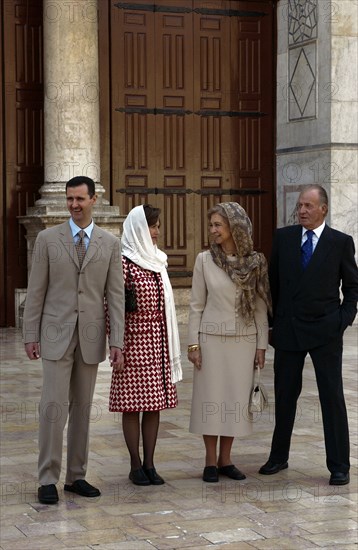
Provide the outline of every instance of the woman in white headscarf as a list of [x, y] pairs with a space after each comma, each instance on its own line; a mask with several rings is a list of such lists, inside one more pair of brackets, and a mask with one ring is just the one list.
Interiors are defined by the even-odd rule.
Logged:
[[[141, 205], [132, 209], [123, 224], [122, 247], [122, 265], [127, 297], [126, 304], [124, 347], [123, 351], [125, 359], [123, 370], [113, 370], [110, 394], [110, 411], [123, 413], [122, 418], [123, 432], [130, 456], [131, 468], [129, 479], [136, 485], [163, 484], [164, 480], [156, 471], [154, 464], [154, 454], [157, 438], [161, 410], [177, 407], [177, 395], [175, 385], [182, 377], [180, 358], [180, 346], [173, 294], [167, 271], [167, 255], [157, 247], [160, 223], [159, 218], [160, 210], [149, 205]], [[140, 432], [142, 433], [143, 457], [142, 463], [139, 449]], [[140, 411], [142, 418], [140, 427]]]

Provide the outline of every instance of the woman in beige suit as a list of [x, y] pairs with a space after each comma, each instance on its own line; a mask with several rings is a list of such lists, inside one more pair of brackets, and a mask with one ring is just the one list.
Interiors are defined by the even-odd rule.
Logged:
[[[251, 222], [245, 211], [237, 202], [219, 203], [208, 212], [211, 243], [210, 250], [200, 253], [195, 262], [190, 309], [188, 358], [194, 365], [193, 395], [190, 424], [190, 432], [202, 434], [206, 450], [206, 461], [202, 480], [209, 482], [217, 482], [221, 473], [232, 479], [241, 480], [246, 476], [231, 462], [231, 449], [235, 436], [244, 436], [252, 433], [252, 418], [248, 411], [248, 400], [253, 383], [254, 367], [263, 368], [268, 340], [267, 310], [271, 308], [266, 258], [262, 254], [254, 251], [251, 235], [252, 229]], [[217, 456], [217, 443], [220, 436], [219, 451]]]

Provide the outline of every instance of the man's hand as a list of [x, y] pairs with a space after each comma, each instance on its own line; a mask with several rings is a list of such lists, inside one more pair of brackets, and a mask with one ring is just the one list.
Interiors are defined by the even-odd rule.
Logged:
[[25, 344], [25, 351], [27, 355], [30, 360], [36, 360], [40, 358], [40, 347], [39, 342], [31, 342]]
[[109, 359], [111, 367], [115, 370], [120, 372], [123, 370], [124, 366], [124, 357], [121, 349], [116, 347], [111, 347], [110, 350], [110, 354]]

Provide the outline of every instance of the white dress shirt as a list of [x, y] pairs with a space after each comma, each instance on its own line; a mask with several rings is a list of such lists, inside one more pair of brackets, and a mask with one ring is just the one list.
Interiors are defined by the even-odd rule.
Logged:
[[[325, 222], [323, 222], [323, 224], [313, 230], [312, 243], [313, 249], [313, 253], [315, 249], [319, 239], [323, 231], [325, 226]], [[308, 230], [307, 228], [302, 227], [302, 234], [301, 247], [307, 239], [307, 235], [306, 234]]]
[[[91, 236], [93, 230], [94, 224], [93, 219], [90, 224], [85, 228], [83, 230], [85, 233], [84, 241], [85, 243], [86, 249], [87, 251], [88, 247]], [[79, 239], [78, 232], [82, 230], [82, 228], [78, 227], [74, 222], [72, 218], [70, 218], [69, 222], [75, 245]]]

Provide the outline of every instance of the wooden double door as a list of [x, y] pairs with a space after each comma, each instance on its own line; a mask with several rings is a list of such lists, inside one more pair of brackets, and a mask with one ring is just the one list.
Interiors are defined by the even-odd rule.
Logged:
[[132, 207], [148, 202], [161, 208], [162, 235], [160, 247], [168, 253], [170, 272], [174, 286], [189, 286], [196, 254], [208, 245], [206, 211], [219, 201], [237, 201], [248, 211], [253, 223], [255, 248], [269, 254], [275, 215], [274, 168], [274, 103], [275, 81], [274, 72], [275, 40], [273, 2], [268, 1], [135, 0], [131, 2], [113, 2], [102, 12], [100, 37], [101, 65], [101, 89], [108, 73], [108, 93], [102, 97], [102, 181], [109, 189], [112, 204], [119, 205], [122, 214], [127, 214]]
[[[273, 160], [274, 156], [275, 30], [274, 2], [270, 0], [253, 1], [185, 0], [135, 0], [124, 2], [113, 0], [98, 0], [99, 25], [101, 143], [101, 181], [112, 204], [119, 205], [124, 215], [136, 204], [150, 202], [161, 207], [163, 228], [161, 246], [168, 254], [174, 286], [187, 286], [197, 252], [208, 245], [206, 210], [218, 201], [235, 200], [245, 206], [253, 221], [255, 247], [269, 254], [275, 215]], [[43, 154], [43, 47], [42, 40], [43, 0], [3, 0], [0, 5], [3, 24], [0, 28], [1, 73], [0, 86], [0, 112], [4, 139], [0, 149], [1, 169], [0, 202], [2, 206], [0, 220], [0, 326], [13, 325], [15, 321], [14, 297], [16, 288], [25, 288], [27, 280], [25, 229], [17, 221], [35, 201], [44, 179]]]

